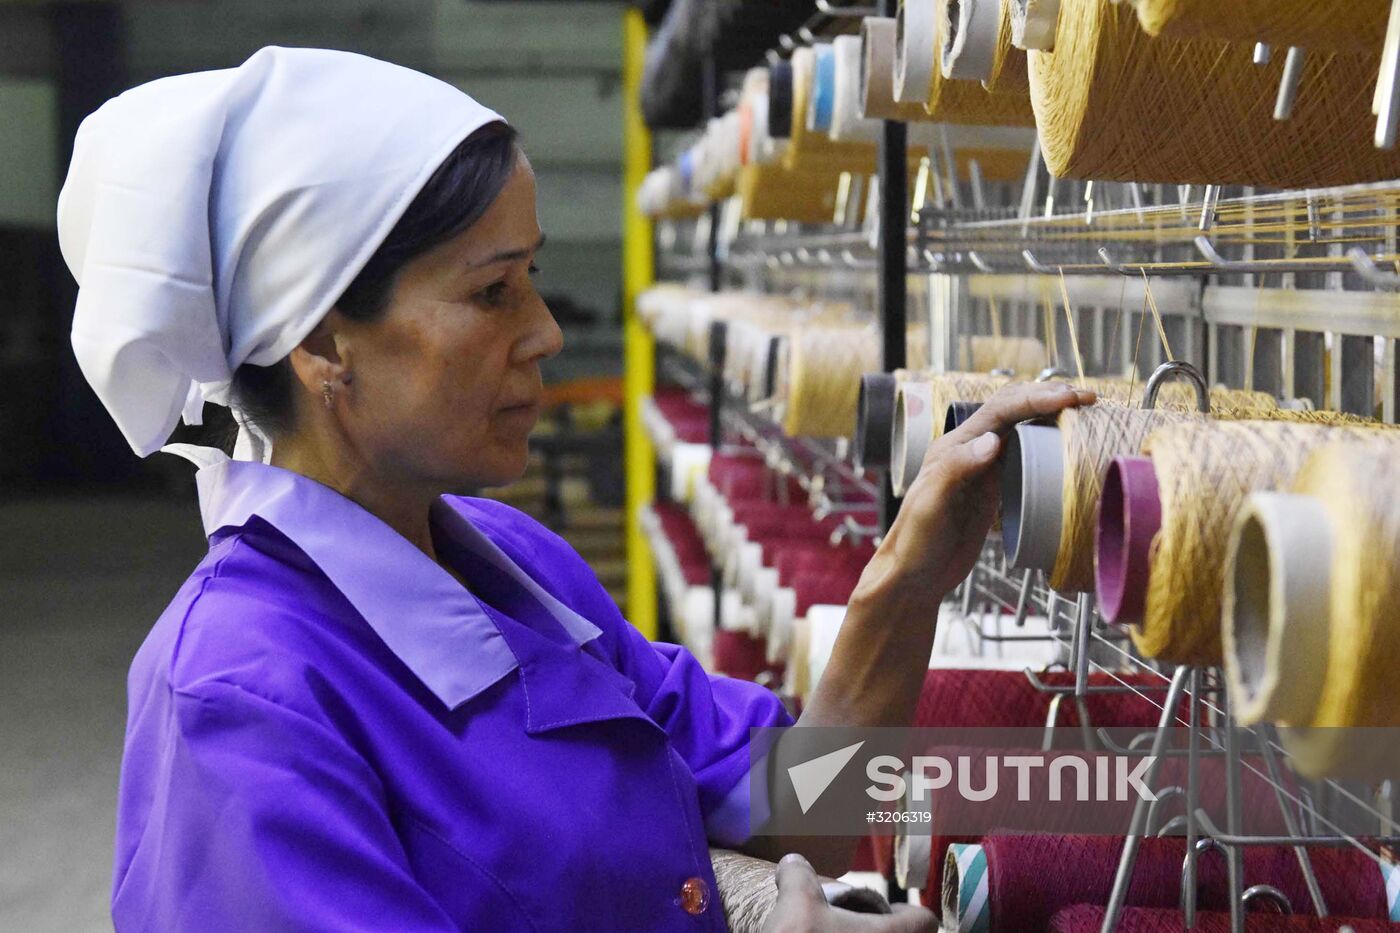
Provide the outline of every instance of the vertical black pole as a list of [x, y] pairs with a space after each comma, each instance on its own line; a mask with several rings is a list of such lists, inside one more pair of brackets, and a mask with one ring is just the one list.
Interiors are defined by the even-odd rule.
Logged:
[[[712, 456], [718, 452], [722, 443], [722, 411], [725, 394], [723, 373], [726, 353], [727, 329], [724, 321], [713, 321], [710, 328], [708, 361], [709, 417], [709, 438]], [[703, 114], [706, 121], [718, 117], [719, 99], [719, 76], [716, 58], [713, 48], [704, 54], [702, 76]], [[721, 268], [718, 253], [720, 206], [714, 202], [709, 209], [709, 226], [707, 243], [708, 283], [711, 292], [719, 292], [721, 284]], [[713, 620], [716, 632], [720, 627], [723, 591], [722, 568], [712, 561]]]
[[[907, 332], [907, 227], [909, 223], [906, 125], [902, 122], [883, 120], [878, 151], [879, 197], [878, 240], [878, 309], [882, 334], [882, 367], [887, 373], [907, 364], [906, 336]], [[882, 498], [882, 522], [887, 529], [898, 511], [898, 499], [894, 496], [887, 471]], [[897, 14], [897, 0], [880, 0], [882, 16], [893, 17]]]
[[[719, 115], [719, 76], [715, 53], [711, 50], [705, 54], [703, 61], [702, 85], [704, 121], [708, 121]], [[709, 288], [713, 293], [719, 291], [721, 283], [721, 268], [718, 253], [719, 230], [721, 209], [718, 202], [713, 202], [708, 209], [709, 226], [707, 248]]]

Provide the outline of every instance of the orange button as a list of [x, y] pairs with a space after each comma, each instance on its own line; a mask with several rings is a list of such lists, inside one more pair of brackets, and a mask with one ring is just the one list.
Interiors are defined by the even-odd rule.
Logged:
[[710, 901], [710, 891], [707, 882], [699, 877], [691, 877], [682, 884], [680, 903], [687, 913], [698, 916], [706, 910]]

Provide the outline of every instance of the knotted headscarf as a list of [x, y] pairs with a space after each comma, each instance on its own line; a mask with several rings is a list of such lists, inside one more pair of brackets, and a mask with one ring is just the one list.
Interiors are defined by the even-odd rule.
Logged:
[[199, 424], [204, 400], [227, 405], [232, 374], [243, 363], [265, 366], [283, 359], [316, 326], [380, 245], [433, 172], [465, 137], [500, 117], [451, 85], [419, 72], [354, 53], [266, 46], [236, 68], [179, 75], [149, 82], [116, 96], [84, 120], [77, 133], [72, 161], [58, 201], [58, 233], [63, 256], [80, 286], [71, 339], [81, 369], [137, 454], [145, 457], [162, 446], [183, 413], [186, 423]]

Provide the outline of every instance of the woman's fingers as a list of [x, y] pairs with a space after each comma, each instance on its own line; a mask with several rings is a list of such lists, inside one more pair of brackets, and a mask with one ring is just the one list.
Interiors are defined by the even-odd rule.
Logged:
[[1017, 383], [1002, 388], [986, 402], [961, 425], [946, 436], [958, 442], [966, 441], [988, 432], [1004, 434], [1020, 422], [1055, 415], [1066, 408], [1094, 403], [1096, 396], [1094, 392], [1075, 388], [1059, 381], [1043, 383]]
[[1002, 448], [1002, 438], [996, 433], [989, 431], [965, 440], [959, 440], [951, 433], [933, 444], [923, 466], [908, 493], [910, 497], [922, 495], [917, 489], [934, 489], [937, 496], [943, 497], [969, 479], [982, 473], [995, 461]]
[[938, 928], [937, 919], [933, 913], [925, 908], [911, 904], [892, 904], [893, 915], [887, 928], [881, 928], [886, 933], [934, 933]]
[[775, 884], [778, 890], [778, 899], [774, 914], [796, 914], [826, 906], [826, 900], [819, 878], [811, 864], [799, 853], [789, 853], [779, 861], [775, 874]]

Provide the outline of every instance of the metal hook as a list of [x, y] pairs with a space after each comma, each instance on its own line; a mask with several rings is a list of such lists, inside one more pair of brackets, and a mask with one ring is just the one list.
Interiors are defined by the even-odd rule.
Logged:
[[996, 274], [996, 270], [988, 263], [974, 250], [969, 250], [967, 253], [968, 260], [980, 271], [987, 274]]
[[859, 18], [879, 16], [881, 12], [874, 7], [851, 6], [849, 7], [833, 6], [829, 0], [816, 0], [816, 7], [818, 11], [832, 18]]
[[1214, 225], [1216, 220], [1218, 203], [1221, 191], [1221, 185], [1207, 185], [1205, 189], [1202, 212], [1198, 227], [1204, 233], [1208, 233]]
[[[1151, 834], [1159, 806], [1166, 800], [1176, 797], [1185, 797], [1185, 792], [1180, 786], [1171, 786], [1154, 791], [1155, 799], [1149, 804], [1144, 829], [1144, 833]], [[1160, 835], [1165, 831], [1166, 825], [1156, 834]]]
[[1159, 838], [1165, 837], [1174, 829], [1179, 826], [1186, 826], [1190, 823], [1185, 815], [1178, 815], [1173, 817], [1169, 820], [1159, 829], [1155, 835]]
[[[1148, 757], [1154, 753], [1134, 747], [1136, 740], [1128, 746], [1124, 746], [1114, 739], [1110, 731], [1105, 728], [1098, 728], [1097, 737], [1107, 750], [1124, 757]], [[1170, 758], [1183, 758], [1188, 756], [1189, 751], [1184, 749], [1168, 749], [1161, 752], [1157, 757]], [[1221, 757], [1224, 751], [1213, 750], [1204, 750], [1200, 752], [1202, 757]], [[1168, 689], [1165, 685], [1161, 687], [1135, 687], [1137, 692], [1151, 691], [1158, 692]], [[1149, 732], [1144, 734], [1150, 736], [1154, 734]], [[1117, 688], [1125, 691], [1129, 688]]]
[[1148, 379], [1143, 399], [1142, 408], [1146, 410], [1154, 410], [1162, 384], [1170, 377], [1176, 375], [1182, 375], [1193, 384], [1196, 390], [1198, 410], [1209, 414], [1210, 406], [1209, 392], [1204, 375], [1193, 365], [1183, 361], [1175, 360], [1162, 363]]
[[1244, 891], [1241, 897], [1241, 902], [1247, 909], [1252, 901], [1262, 897], [1272, 900], [1282, 909], [1281, 913], [1291, 916], [1294, 912], [1290, 899], [1278, 888], [1267, 884], [1256, 884]]
[[1028, 248], [1022, 250], [1022, 256], [1027, 266], [1032, 272], [1045, 275], [1052, 275], [1057, 273], [1057, 268], [1052, 266], [1048, 266], [1040, 262], [1032, 251]]
[[1298, 262], [1287, 260], [1235, 261], [1225, 259], [1216, 249], [1208, 237], [1199, 236], [1192, 240], [1197, 250], [1216, 272], [1222, 273], [1257, 274], [1269, 272], [1336, 272], [1339, 259], [1323, 259], [1313, 262]]
[[1235, 264], [1225, 259], [1215, 248], [1212, 242], [1206, 236], [1197, 236], [1193, 241], [1196, 248], [1201, 254], [1212, 266], [1221, 271], [1245, 271], [1232, 268]]
[[1392, 289], [1400, 288], [1400, 274], [1389, 272], [1381, 268], [1367, 252], [1359, 247], [1353, 247], [1347, 251], [1346, 256], [1356, 271], [1369, 283], [1380, 288]]
[[1072, 378], [1070, 373], [1063, 369], [1057, 366], [1051, 366], [1042, 370], [1034, 379], [1035, 382], [1045, 382], [1055, 378]]
[[1101, 247], [1097, 251], [1104, 265], [1112, 271], [1125, 276], [1137, 276], [1147, 271], [1140, 265], [1131, 269], [1124, 264], [1115, 260], [1107, 247]]

